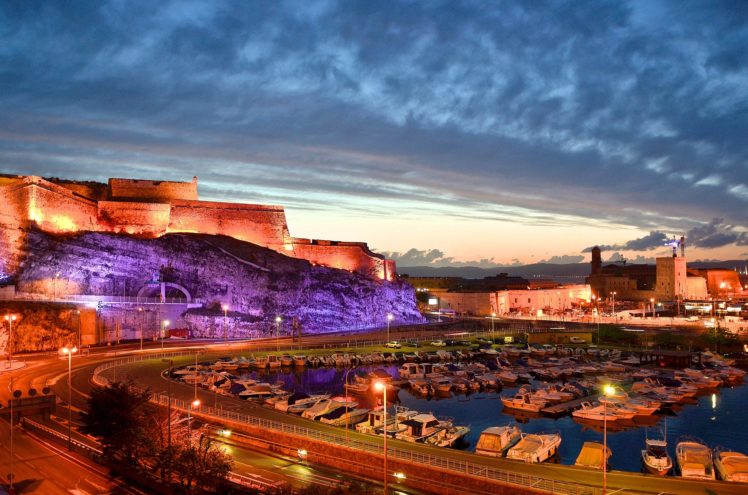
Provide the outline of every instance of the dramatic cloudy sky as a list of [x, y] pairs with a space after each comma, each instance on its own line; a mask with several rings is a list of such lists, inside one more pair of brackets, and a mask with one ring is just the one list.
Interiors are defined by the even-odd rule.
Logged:
[[342, 1], [252, 2], [124, 1], [60, 2], [26, 0], [0, 2], [0, 172], [99, 180], [112, 176], [188, 180], [197, 174], [203, 199], [285, 204], [292, 235], [365, 241], [412, 264], [577, 261], [592, 244], [605, 245], [607, 252], [649, 257], [663, 253], [665, 238], [688, 234], [691, 258], [745, 258], [748, 246], [748, 1], [633, 1], [432, 2]]

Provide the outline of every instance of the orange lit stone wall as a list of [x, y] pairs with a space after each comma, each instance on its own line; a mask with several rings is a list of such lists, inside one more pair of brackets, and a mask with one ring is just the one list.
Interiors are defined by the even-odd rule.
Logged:
[[195, 176], [191, 182], [155, 181], [147, 180], [125, 179], [113, 178], [109, 180], [110, 195], [112, 199], [133, 199], [137, 200], [169, 203], [173, 200], [190, 200], [194, 201], [198, 200], [197, 183], [197, 179]]
[[161, 203], [150, 203], [99, 201], [98, 206], [98, 217], [99, 227], [103, 230], [108, 230], [116, 232], [122, 232], [135, 235], [152, 236], [157, 236], [165, 234], [169, 225], [170, 213], [170, 205]]
[[249, 205], [242, 204], [199, 201], [180, 201], [176, 200], [171, 202], [171, 215], [168, 232], [191, 232], [208, 234], [225, 235], [283, 252], [282, 247], [289, 242], [289, 237], [284, 208], [279, 206]]
[[[101, 231], [146, 236], [159, 236], [169, 232], [180, 232], [225, 235], [272, 249], [289, 256], [305, 259], [316, 264], [363, 273], [377, 279], [392, 280], [395, 274], [395, 263], [370, 251], [365, 243], [290, 238], [284, 208], [277, 206], [197, 201], [197, 178], [190, 182], [179, 182], [115, 179], [109, 179], [110, 192], [106, 194], [105, 185], [96, 183], [73, 183], [53, 178], [54, 182], [35, 176], [4, 177], [0, 178], [0, 199], [5, 207], [0, 210], [0, 278], [15, 271], [23, 243], [25, 230], [33, 223], [46, 232], [61, 234], [83, 231]], [[101, 200], [102, 196], [109, 196], [110, 200]]]
[[374, 278], [381, 279], [387, 278], [385, 259], [371, 252], [365, 243], [342, 242], [293, 238], [293, 257], [305, 259], [313, 263], [340, 269], [368, 274]]

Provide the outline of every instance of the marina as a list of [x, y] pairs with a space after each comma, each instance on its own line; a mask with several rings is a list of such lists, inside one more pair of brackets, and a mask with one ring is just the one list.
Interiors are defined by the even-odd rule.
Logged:
[[[241, 397], [248, 395], [246, 391], [272, 390], [276, 397], [249, 395], [273, 407], [326, 423], [381, 435], [386, 427], [388, 436], [398, 439], [460, 449], [532, 462], [578, 463], [585, 448], [591, 453], [593, 444], [602, 444], [603, 417], [607, 417], [607, 455], [611, 469], [636, 472], [655, 472], [646, 463], [644, 454], [671, 453], [676, 460], [677, 438], [686, 433], [697, 433], [711, 449], [717, 447], [726, 452], [738, 452], [725, 460], [727, 466], [737, 466], [735, 479], [740, 479], [743, 459], [738, 457], [748, 443], [748, 437], [738, 428], [736, 411], [748, 405], [748, 398], [739, 370], [721, 367], [724, 386], [714, 387], [714, 375], [708, 370], [686, 369], [664, 374], [650, 368], [630, 368], [618, 363], [634, 360], [610, 351], [615, 360], [601, 358], [598, 350], [593, 358], [572, 360], [568, 354], [534, 352], [530, 360], [507, 361], [499, 354], [467, 349], [416, 354], [420, 362], [406, 360], [409, 354], [372, 353], [368, 354], [339, 353], [302, 360], [298, 357], [282, 360], [295, 366], [257, 368], [253, 363], [270, 361], [265, 357], [224, 358], [224, 364], [202, 363], [215, 374], [218, 369], [232, 370], [231, 391]], [[385, 428], [381, 411], [381, 397], [372, 391], [373, 382], [383, 382], [387, 389], [389, 411]], [[665, 416], [671, 442], [657, 450], [657, 441], [646, 438], [649, 430], [662, 429]], [[597, 394], [602, 383], [615, 383], [615, 394], [603, 397]], [[188, 367], [175, 373], [189, 381], [195, 372]], [[528, 407], [505, 405], [519, 397]], [[681, 471], [669, 469], [657, 474], [680, 475]], [[494, 440], [481, 435], [489, 431], [500, 435]], [[511, 438], [500, 439], [502, 429], [512, 433]], [[237, 382], [245, 390], [237, 392]], [[519, 382], [514, 376], [528, 377]], [[740, 433], [724, 435], [727, 430]]]

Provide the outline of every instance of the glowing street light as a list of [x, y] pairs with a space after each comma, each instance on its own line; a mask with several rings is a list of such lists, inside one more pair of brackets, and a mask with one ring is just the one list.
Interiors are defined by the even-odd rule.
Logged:
[[614, 291], [613, 293], [612, 291], [612, 312], [615, 319], [617, 323], [617, 318], [615, 310], [615, 298], [617, 294], [618, 293]]
[[279, 351], [279, 330], [282, 320], [281, 316], [276, 316], [275, 320], [276, 324], [276, 350]]
[[[603, 456], [603, 480], [602, 495], [605, 495], [607, 486], [607, 400], [604, 399], [600, 401], [603, 403], [604, 411], [603, 410], [604, 421]], [[614, 395], [615, 389], [611, 384], [604, 385], [602, 390], [603, 394], [606, 398]]]
[[143, 335], [144, 331], [143, 324], [143, 309], [142, 307], [138, 307], [139, 320], [140, 332], [140, 350], [143, 351]]
[[222, 308], [224, 312], [223, 327], [224, 341], [227, 342], [227, 313], [229, 309], [229, 308], [228, 304], [224, 304], [223, 303]]
[[374, 384], [375, 391], [383, 393], [383, 424], [384, 446], [384, 470], [383, 474], [384, 492], [385, 495], [388, 493], [387, 459], [387, 393], [386, 395], [387, 388], [385, 383], [381, 381], [376, 381]]
[[491, 314], [491, 337], [493, 340], [494, 336], [494, 321], [497, 313], [493, 312]]
[[71, 423], [72, 425], [71, 414], [72, 407], [71, 398], [71, 390], [72, 386], [71, 377], [71, 373], [72, 355], [78, 351], [78, 348], [74, 346], [70, 347], [70, 348], [66, 346], [61, 349], [61, 355], [67, 355], [68, 359], [68, 450], [71, 451], [72, 449], [71, 434]]
[[191, 417], [191, 410], [199, 407], [201, 403], [199, 399], [194, 399], [188, 406], [188, 437], [190, 446], [192, 446], [192, 438]]
[[390, 324], [394, 317], [392, 313], [388, 313], [386, 317], [387, 321], [387, 342], [391, 341], [390, 340]]
[[13, 341], [12, 326], [14, 321], [16, 321], [17, 317], [16, 315], [8, 315], [6, 314], [4, 318], [8, 323], [9, 327], [9, 336], [8, 343], [9, 351], [7, 363], [7, 368], [12, 368], [12, 357], [13, 345], [12, 347]]
[[166, 333], [166, 330], [170, 324], [170, 320], [163, 320], [162, 323], [161, 335], [161, 339], [162, 349], [164, 348], [164, 341]]

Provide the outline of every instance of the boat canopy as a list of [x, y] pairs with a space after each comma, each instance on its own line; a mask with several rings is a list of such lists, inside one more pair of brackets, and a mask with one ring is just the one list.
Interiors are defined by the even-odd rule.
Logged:
[[584, 442], [581, 450], [576, 460], [575, 465], [589, 468], [602, 469], [603, 465], [611, 455], [611, 451], [607, 447], [607, 455], [603, 456], [604, 448], [602, 444], [595, 442]]

